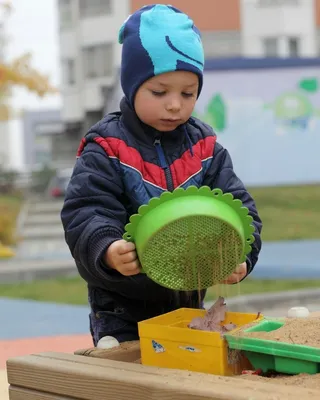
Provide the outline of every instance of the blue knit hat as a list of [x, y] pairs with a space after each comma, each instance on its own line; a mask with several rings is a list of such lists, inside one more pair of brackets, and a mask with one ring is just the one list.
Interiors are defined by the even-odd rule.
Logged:
[[121, 80], [122, 90], [132, 106], [133, 106], [135, 94], [139, 87], [147, 80], [152, 77], [163, 73], [175, 71], [189, 71], [195, 73], [199, 78], [199, 95], [202, 88], [204, 61], [204, 53], [199, 30], [195, 26], [192, 20], [185, 14], [170, 5], [154, 4], [153, 5], [145, 6], [127, 18], [122, 26], [119, 33], [119, 43], [123, 45], [122, 52], [121, 75]]

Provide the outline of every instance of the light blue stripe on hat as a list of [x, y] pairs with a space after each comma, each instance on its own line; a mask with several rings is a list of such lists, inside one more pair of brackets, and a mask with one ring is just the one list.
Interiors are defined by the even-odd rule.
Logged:
[[194, 23], [186, 14], [177, 12], [165, 5], [159, 4], [141, 14], [140, 29], [139, 33], [142, 45], [149, 55], [154, 66], [154, 75], [176, 70], [179, 61], [190, 64], [202, 71], [204, 66], [204, 53], [201, 38], [194, 28]]

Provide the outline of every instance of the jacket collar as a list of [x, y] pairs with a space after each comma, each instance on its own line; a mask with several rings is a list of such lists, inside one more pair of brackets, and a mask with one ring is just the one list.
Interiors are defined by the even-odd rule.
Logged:
[[145, 124], [140, 120], [135, 112], [130, 105], [127, 99], [123, 97], [120, 103], [121, 119], [127, 130], [134, 135], [135, 139], [144, 144], [153, 145], [156, 139], [160, 139], [164, 145], [173, 146], [181, 146], [186, 139], [187, 131], [186, 124], [182, 125], [175, 130], [171, 132], [167, 132], [163, 133]]

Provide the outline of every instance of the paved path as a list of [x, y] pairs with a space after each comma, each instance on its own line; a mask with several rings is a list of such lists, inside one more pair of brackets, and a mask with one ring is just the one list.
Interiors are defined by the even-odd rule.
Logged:
[[86, 334], [84, 335], [74, 335], [70, 336], [66, 335], [51, 337], [39, 337], [31, 339], [7, 340], [0, 341], [0, 369], [4, 369], [6, 365], [6, 359], [29, 354], [54, 351], [52, 352], [59, 352], [72, 353], [76, 350], [83, 348], [88, 348], [93, 346], [91, 338], [91, 335]]
[[28, 354], [52, 351], [56, 352], [73, 353], [76, 349], [92, 347], [92, 341], [89, 332], [88, 307], [61, 305], [31, 301], [4, 299], [0, 299], [0, 400], [7, 400], [8, 398], [6, 373], [5, 368], [7, 359], [10, 358]]
[[259, 278], [267, 278], [271, 279], [276, 278], [296, 278], [305, 279], [320, 278], [320, 240], [303, 240], [299, 241], [263, 242], [263, 244], [258, 263], [253, 271], [252, 276]]
[[25, 338], [31, 338], [48, 336], [87, 334], [89, 331], [88, 307], [61, 305], [50, 303], [45, 303], [33, 301], [8, 299], [0, 299], [0, 320], [7, 323], [1, 323], [0, 330], [0, 340], [5, 340]]
[[[92, 346], [91, 336], [87, 334], [83, 335], [64, 336], [52, 337], [43, 337], [30, 339], [8, 340], [0, 341], [0, 400], [8, 400], [8, 390], [7, 375], [5, 367], [6, 367], [6, 359], [35, 353], [48, 352], [59, 352], [72, 354], [74, 351], [83, 348], [88, 348]], [[19, 334], [23, 335], [22, 329]]]

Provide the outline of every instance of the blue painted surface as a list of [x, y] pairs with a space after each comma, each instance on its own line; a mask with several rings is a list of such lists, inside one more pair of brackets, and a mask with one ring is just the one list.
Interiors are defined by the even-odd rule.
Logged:
[[[300, 67], [316, 67], [320, 66], [320, 58], [283, 58], [273, 57], [261, 58], [239, 57], [229, 57], [225, 58], [211, 58], [205, 60], [204, 70], [207, 71], [240, 70], [263, 69], [297, 68]], [[120, 74], [120, 68], [116, 71]], [[119, 102], [117, 98], [116, 104], [118, 105]], [[121, 98], [123, 94], [121, 90]]]
[[315, 67], [320, 66], [320, 58], [279, 58], [275, 57], [259, 58], [237, 57], [233, 57], [229, 58], [205, 59], [205, 71], [238, 70], [263, 69], [286, 68], [311, 67]]
[[89, 308], [85, 306], [77, 306], [65, 305], [24, 300], [19, 300], [0, 298], [0, 340], [6, 340], [24, 338], [32, 338], [46, 336], [71, 335], [82, 334], [89, 334], [89, 318], [88, 316]]
[[259, 278], [268, 278], [272, 279], [281, 278], [307, 279], [312, 278], [320, 278], [320, 240], [306, 240], [304, 241], [292, 241], [270, 242], [264, 242], [259, 259], [259, 260], [252, 274], [252, 277]]
[[[215, 127], [215, 119], [223, 121], [220, 128], [216, 127], [218, 140], [230, 153], [236, 173], [247, 187], [285, 185], [298, 185], [320, 183], [320, 159], [317, 152], [320, 147], [320, 90], [319, 67], [313, 66], [294, 68], [278, 68], [271, 69], [265, 64], [258, 60], [252, 62], [252, 66], [261, 63], [261, 69], [246, 70], [239, 68], [232, 71], [224, 70], [225, 65], [221, 64], [221, 71], [206, 71], [204, 80], [205, 84], [195, 108], [196, 114], [200, 119]], [[313, 81], [314, 91], [308, 91], [302, 88], [309, 81]], [[218, 108], [214, 104], [220, 104]]]

